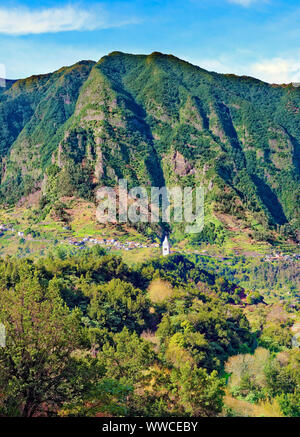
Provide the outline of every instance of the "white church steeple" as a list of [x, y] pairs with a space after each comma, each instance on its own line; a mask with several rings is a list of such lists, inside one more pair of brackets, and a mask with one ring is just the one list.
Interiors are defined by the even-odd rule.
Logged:
[[166, 235], [162, 245], [162, 252], [163, 256], [166, 256], [170, 254], [170, 245], [167, 237]]

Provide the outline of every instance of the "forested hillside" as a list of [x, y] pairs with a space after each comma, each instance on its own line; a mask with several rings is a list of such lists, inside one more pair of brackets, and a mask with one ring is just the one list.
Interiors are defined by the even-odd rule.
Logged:
[[[114, 52], [96, 62], [84, 61], [48, 74], [7, 82], [6, 88], [0, 88], [0, 342], [6, 341], [0, 349], [0, 416], [141, 416], [145, 417], [240, 416], [300, 416], [299, 287], [299, 201], [300, 89], [291, 85], [271, 85], [252, 78], [208, 72], [172, 56], [155, 52], [150, 55], [134, 55]], [[119, 179], [127, 179], [128, 187], [143, 186], [149, 191], [152, 186], [205, 187], [204, 228], [196, 234], [186, 234], [185, 223], [124, 223], [102, 224], [97, 221], [97, 189], [108, 185], [117, 191]], [[169, 256], [161, 257], [161, 237], [167, 234], [171, 245]]]
[[6, 346], [0, 348], [0, 416], [164, 416], [299, 416], [299, 348], [293, 347], [291, 330], [298, 308], [291, 308], [288, 314], [281, 306], [267, 306], [259, 294], [253, 295], [249, 305], [246, 297], [247, 291], [222, 277], [208, 272], [184, 256], [178, 255], [154, 259], [130, 268], [120, 258], [105, 254], [102, 249], [94, 248], [69, 256], [60, 252], [38, 260], [8, 258], [0, 260], [0, 319], [6, 328]]
[[[126, 178], [131, 186], [140, 185], [169, 186], [176, 185], [187, 186], [204, 185], [206, 189], [206, 214], [221, 221], [226, 214], [241, 221], [255, 239], [271, 239], [270, 230], [278, 230], [287, 238], [297, 239], [299, 209], [300, 89], [292, 86], [271, 85], [249, 77], [239, 77], [208, 72], [172, 56], [154, 52], [148, 56], [114, 52], [97, 62], [83, 61], [71, 67], [65, 67], [52, 74], [37, 76], [11, 83], [0, 95], [0, 152], [2, 161], [1, 184], [1, 200], [3, 204], [14, 204], [31, 192], [39, 192], [44, 204], [52, 203], [62, 196], [75, 195], [93, 200], [97, 186], [108, 185], [114, 186], [119, 178]], [[182, 238], [184, 230], [177, 225], [178, 239]]]

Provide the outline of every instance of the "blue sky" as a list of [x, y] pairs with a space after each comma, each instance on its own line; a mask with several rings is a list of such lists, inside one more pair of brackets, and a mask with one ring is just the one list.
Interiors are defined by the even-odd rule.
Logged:
[[149, 53], [156, 51], [173, 54], [209, 70], [225, 73], [247, 74], [269, 82], [281, 83], [300, 81], [300, 0], [177, 0], [151, 1], [137, 0], [83, 1], [66, 1], [8, 0], [0, 3], [0, 65], [0, 78], [6, 70], [6, 78], [22, 78], [30, 75], [53, 71], [64, 65], [70, 65], [82, 59], [98, 60], [104, 55], [115, 50], [131, 53]]

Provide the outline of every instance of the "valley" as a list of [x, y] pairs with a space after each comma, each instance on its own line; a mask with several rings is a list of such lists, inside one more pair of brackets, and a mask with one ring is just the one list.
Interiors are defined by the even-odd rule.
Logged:
[[[7, 416], [179, 417], [300, 416], [299, 313], [300, 308], [299, 199], [300, 89], [293, 85], [272, 85], [250, 77], [210, 72], [170, 55], [154, 52], [149, 55], [133, 55], [120, 52], [113, 52], [97, 61], [82, 61], [51, 73], [8, 82], [6, 88], [0, 88], [0, 320], [7, 330], [7, 344], [0, 351], [0, 415]], [[195, 192], [199, 186], [204, 190], [204, 224], [199, 232], [187, 233], [184, 220], [175, 220], [175, 200], [170, 200], [171, 213], [169, 222], [159, 215], [157, 220], [115, 221], [105, 224], [98, 221], [99, 189], [108, 189], [116, 204], [120, 205], [119, 180], [127, 180], [128, 190], [141, 186], [148, 195], [153, 187], [178, 187]], [[171, 246], [170, 253], [162, 257], [162, 240], [167, 236]], [[131, 205], [138, 196], [131, 193], [128, 201]]]

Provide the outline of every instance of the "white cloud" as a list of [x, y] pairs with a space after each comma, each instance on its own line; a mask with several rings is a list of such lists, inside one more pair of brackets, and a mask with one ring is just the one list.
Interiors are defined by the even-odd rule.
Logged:
[[253, 4], [258, 2], [258, 0], [227, 0], [231, 3], [237, 4], [242, 6], [247, 7]]
[[255, 75], [262, 79], [268, 82], [279, 83], [287, 83], [296, 82], [300, 81], [300, 61], [296, 61], [295, 59], [286, 59], [278, 57], [279, 58], [266, 59], [252, 64], [250, 67], [251, 72]]
[[295, 58], [288, 55], [283, 57], [265, 58], [257, 60], [253, 59], [253, 54], [250, 59], [242, 59], [241, 53], [235, 55], [229, 56], [224, 55], [217, 58], [207, 59], [189, 59], [189, 61], [209, 71], [213, 71], [226, 74], [227, 73], [254, 77], [266, 82], [280, 84], [285, 83], [300, 82], [300, 55], [300, 50], [295, 51]]
[[95, 7], [90, 11], [69, 5], [64, 7], [37, 9], [19, 8], [0, 8], [0, 33], [10, 35], [19, 35], [34, 34], [51, 33], [67, 31], [72, 31], [102, 29], [120, 26], [138, 21], [134, 19], [118, 21], [109, 17], [105, 10], [99, 6]]

